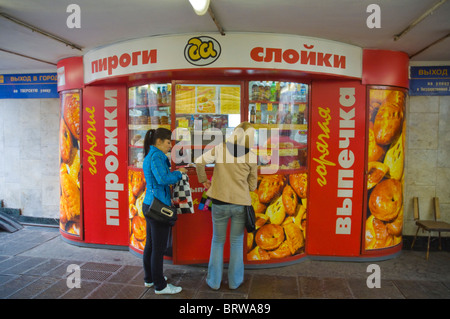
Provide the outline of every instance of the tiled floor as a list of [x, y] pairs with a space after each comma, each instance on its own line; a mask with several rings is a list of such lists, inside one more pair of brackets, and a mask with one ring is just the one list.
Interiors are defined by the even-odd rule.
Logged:
[[[401, 255], [391, 260], [377, 262], [381, 271], [381, 287], [369, 289], [366, 282], [369, 275], [367, 271], [368, 262], [343, 262], [307, 260], [297, 264], [279, 268], [246, 270], [244, 283], [236, 290], [228, 289], [225, 270], [221, 288], [216, 291], [211, 290], [205, 283], [206, 268], [201, 266], [184, 266], [165, 264], [165, 273], [169, 282], [183, 287], [183, 291], [179, 294], [171, 296], [163, 295], [155, 295], [153, 288], [144, 288], [143, 283], [143, 272], [140, 258], [126, 251], [86, 248], [77, 247], [62, 241], [57, 229], [34, 227], [27, 227], [15, 233], [0, 232], [0, 299], [68, 299], [72, 298], [101, 299], [257, 299], [321, 299], [325, 298], [340, 299], [358, 299], [385, 298], [394, 299], [415, 298], [450, 299], [450, 252], [432, 252], [429, 261], [425, 261], [425, 251], [403, 251]], [[67, 284], [73, 282], [68, 266], [74, 264], [80, 267], [81, 279], [80, 288], [69, 288]]]

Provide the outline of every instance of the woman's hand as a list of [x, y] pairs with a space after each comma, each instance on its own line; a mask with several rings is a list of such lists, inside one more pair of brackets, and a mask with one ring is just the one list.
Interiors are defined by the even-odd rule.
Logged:
[[187, 173], [187, 169], [183, 167], [179, 168], [178, 171], [180, 171], [182, 173]]
[[212, 181], [208, 180], [207, 181], [203, 183], [203, 186], [206, 188], [204, 189], [209, 189], [211, 186], [211, 182]]

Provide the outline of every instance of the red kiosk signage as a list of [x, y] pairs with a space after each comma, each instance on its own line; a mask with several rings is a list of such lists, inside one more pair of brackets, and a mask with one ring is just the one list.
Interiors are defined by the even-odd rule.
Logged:
[[[401, 94], [408, 85], [407, 56], [400, 52], [368, 50], [337, 42], [300, 36], [253, 33], [231, 33], [220, 39], [214, 34], [162, 36], [126, 41], [90, 51], [82, 58], [68, 58], [58, 62], [59, 90], [62, 95], [62, 106], [79, 104], [80, 135], [74, 134], [63, 116], [61, 137], [71, 136], [71, 147], [61, 164], [61, 235], [74, 244], [118, 246], [140, 254], [145, 244], [145, 222], [140, 207], [145, 188], [142, 184], [142, 137], [149, 128], [164, 127], [174, 130], [174, 146], [187, 145], [199, 137], [203, 144], [194, 146], [182, 155], [187, 162], [195, 160], [192, 156], [208, 149], [208, 142], [204, 142], [205, 128], [221, 130], [226, 136], [239, 121], [252, 120], [257, 131], [255, 151], [258, 155], [259, 181], [257, 190], [251, 194], [254, 207], [258, 209], [258, 230], [247, 236], [244, 254], [248, 265], [283, 264], [294, 262], [308, 256], [343, 258], [360, 258], [394, 256], [401, 248], [401, 225], [403, 208], [393, 213], [395, 220], [386, 220], [371, 211], [370, 203], [379, 192], [374, 184], [395, 178], [397, 183], [402, 181], [403, 173], [388, 174], [373, 184], [368, 167], [388, 165], [384, 157], [391, 147], [399, 147], [398, 136], [386, 144], [373, 144], [371, 138], [377, 112], [388, 113], [393, 94], [403, 103]], [[193, 191], [194, 213], [181, 215], [173, 232], [173, 263], [207, 263], [212, 232], [211, 220], [203, 188], [198, 182], [193, 168], [188, 173]], [[280, 233], [280, 242], [269, 245], [263, 242], [262, 228]], [[384, 151], [375, 160], [368, 155], [374, 145]], [[382, 243], [378, 241], [380, 230], [390, 236]], [[179, 155], [172, 154], [173, 169], [180, 164], [173, 160]], [[74, 198], [68, 189], [77, 190]], [[398, 124], [404, 126], [403, 116]], [[214, 174], [211, 166], [207, 174]], [[68, 139], [61, 138], [62, 145]]]
[[91, 213], [85, 215], [85, 241], [91, 243], [114, 245], [126, 245], [128, 240], [127, 191], [127, 134], [126, 111], [126, 89], [121, 86], [109, 86], [105, 87], [87, 87], [83, 93], [83, 170], [84, 192], [84, 210]]
[[312, 114], [311, 130], [316, 133], [312, 136], [311, 145], [309, 210], [318, 213], [309, 215], [308, 224], [308, 253], [312, 255], [341, 255], [356, 256], [360, 254], [361, 242], [361, 229], [363, 194], [365, 147], [365, 115], [366, 93], [365, 87], [356, 81], [340, 82], [332, 82], [324, 81], [315, 84], [312, 96], [313, 109]]

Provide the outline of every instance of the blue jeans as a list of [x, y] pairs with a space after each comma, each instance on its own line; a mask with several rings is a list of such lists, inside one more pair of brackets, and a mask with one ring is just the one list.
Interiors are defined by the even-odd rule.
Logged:
[[223, 266], [223, 250], [226, 237], [227, 227], [229, 219], [231, 218], [230, 237], [230, 257], [228, 271], [228, 280], [230, 289], [236, 289], [243, 282], [244, 276], [243, 245], [245, 222], [245, 213], [244, 206], [231, 204], [227, 205], [220, 205], [212, 204], [212, 211], [213, 233], [211, 247], [210, 258], [208, 267], [207, 284], [213, 289], [219, 289], [222, 278]]

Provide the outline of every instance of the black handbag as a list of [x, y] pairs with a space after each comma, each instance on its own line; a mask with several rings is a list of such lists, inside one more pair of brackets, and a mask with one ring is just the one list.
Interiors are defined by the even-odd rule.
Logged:
[[174, 226], [177, 219], [177, 209], [174, 207], [168, 206], [161, 202], [158, 198], [154, 197], [153, 201], [146, 212], [144, 212], [145, 217], [164, 224]]
[[246, 218], [245, 222], [245, 226], [247, 230], [248, 233], [251, 232], [255, 231], [256, 227], [255, 224], [256, 218], [254, 209], [252, 205], [248, 205], [250, 206], [245, 206]]

